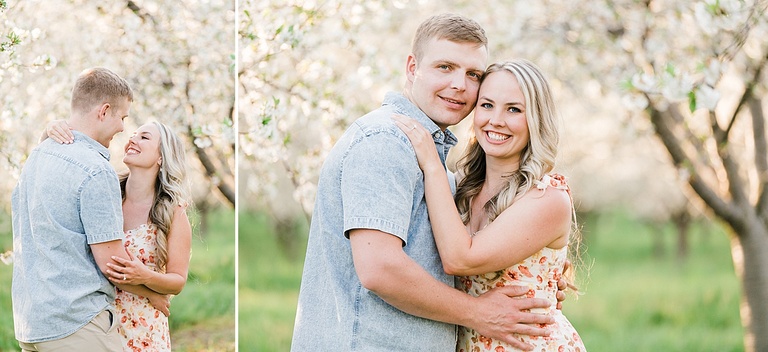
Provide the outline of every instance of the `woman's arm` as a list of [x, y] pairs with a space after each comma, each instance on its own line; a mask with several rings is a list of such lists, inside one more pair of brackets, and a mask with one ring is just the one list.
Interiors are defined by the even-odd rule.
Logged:
[[425, 193], [428, 211], [435, 239], [446, 273], [457, 275], [473, 275], [491, 272], [512, 266], [549, 245], [565, 246], [570, 227], [570, 199], [565, 191], [552, 189], [547, 192], [534, 188], [498, 216], [495, 220], [472, 238], [461, 220], [453, 199], [444, 169], [438, 157], [430, 134], [420, 125], [402, 117], [394, 117], [396, 122], [409, 138], [414, 146], [420, 166], [425, 174]]
[[116, 284], [122, 284], [127, 283], [137, 285], [144, 285], [150, 289], [162, 294], [179, 294], [186, 284], [188, 271], [191, 247], [191, 227], [184, 207], [176, 207], [173, 218], [171, 228], [168, 234], [167, 249], [168, 247], [166, 270], [164, 274], [149, 269], [139, 260], [129, 254], [129, 260], [117, 257], [112, 259], [121, 265], [109, 263], [109, 280]]
[[122, 276], [117, 280], [110, 276], [109, 271], [110, 265], [114, 265], [109, 258], [119, 258], [126, 253], [121, 240], [115, 240], [90, 245], [91, 250], [98, 267], [102, 274], [114, 284], [119, 289], [141, 296], [148, 298], [153, 306], [167, 316], [171, 313], [169, 311], [170, 303], [168, 295], [158, 293], [150, 289], [143, 285], [130, 284], [122, 280]]
[[143, 285], [138, 285], [116, 284], [116, 288], [117, 287], [124, 291], [148, 298], [152, 306], [156, 309], [160, 311], [166, 316], [170, 316], [170, 299], [169, 295], [165, 294], [161, 294], [154, 291], [150, 289]]

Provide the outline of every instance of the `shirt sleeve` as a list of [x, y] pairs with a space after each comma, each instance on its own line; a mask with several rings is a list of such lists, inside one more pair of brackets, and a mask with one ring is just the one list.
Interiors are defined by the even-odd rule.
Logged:
[[341, 184], [344, 221], [344, 233], [348, 238], [350, 230], [363, 228], [377, 230], [397, 236], [406, 244], [409, 225], [416, 198], [415, 192], [417, 183], [421, 181], [421, 173], [414, 152], [404, 140], [405, 136], [398, 136], [392, 131], [385, 130], [362, 138], [351, 145], [343, 161], [341, 177]]
[[80, 199], [80, 215], [88, 244], [102, 243], [123, 238], [122, 198], [120, 193], [119, 182], [114, 172], [110, 170], [102, 170], [94, 173], [88, 180], [83, 183]]

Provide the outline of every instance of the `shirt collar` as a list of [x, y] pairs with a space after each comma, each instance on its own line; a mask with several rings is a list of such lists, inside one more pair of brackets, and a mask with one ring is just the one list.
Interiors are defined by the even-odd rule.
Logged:
[[110, 160], [110, 154], [108, 149], [100, 143], [83, 133], [75, 130], [72, 130], [73, 134], [75, 138], [75, 141], [81, 140], [87, 144], [99, 153], [103, 157], [107, 160]]
[[395, 112], [408, 116], [415, 119], [427, 129], [433, 137], [436, 142], [453, 146], [457, 144], [458, 140], [456, 136], [451, 131], [447, 129], [444, 131], [439, 128], [434, 121], [429, 118], [426, 114], [401, 93], [395, 92], [387, 92], [383, 101], [382, 106], [390, 105], [394, 107]]

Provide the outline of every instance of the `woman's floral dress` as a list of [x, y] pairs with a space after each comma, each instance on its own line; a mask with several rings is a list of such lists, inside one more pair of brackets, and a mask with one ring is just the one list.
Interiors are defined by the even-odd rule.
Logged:
[[[546, 247], [512, 267], [492, 273], [457, 278], [456, 282], [458, 287], [473, 296], [478, 296], [495, 287], [511, 285], [520, 285], [529, 287], [528, 297], [532, 297], [548, 299], [552, 304], [549, 308], [531, 310], [535, 312], [550, 315], [555, 318], [555, 323], [548, 326], [552, 333], [549, 337], [535, 337], [524, 335], [517, 335], [525, 342], [534, 346], [534, 351], [586, 351], [584, 345], [575, 329], [561, 311], [556, 308], [557, 281], [561, 278], [563, 265], [567, 255], [567, 246], [559, 249], [554, 249]], [[519, 351], [503, 342], [478, 334], [475, 330], [460, 326], [459, 330], [457, 352], [474, 352], [489, 351], [498, 352]], [[540, 189], [545, 189], [549, 186], [570, 191], [563, 176], [558, 175], [546, 176], [536, 186]]]
[[[123, 351], [171, 351], [168, 318], [161, 312], [153, 307], [147, 298], [117, 289], [116, 305], [118, 321], [118, 331], [121, 336]], [[155, 264], [157, 231], [154, 224], [144, 224], [134, 229], [126, 232], [123, 242], [124, 246], [134, 257], [139, 259], [152, 270], [159, 271]]]

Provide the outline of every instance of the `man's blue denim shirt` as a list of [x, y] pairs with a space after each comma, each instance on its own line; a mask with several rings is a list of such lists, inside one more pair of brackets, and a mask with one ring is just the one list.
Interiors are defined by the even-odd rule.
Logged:
[[388, 93], [381, 107], [356, 120], [334, 146], [324, 163], [319, 180], [298, 304], [291, 351], [454, 351], [456, 344], [456, 325], [427, 320], [405, 313], [390, 305], [362, 286], [354, 268], [348, 231], [355, 229], [375, 229], [397, 236], [403, 241], [405, 253], [441, 282], [453, 287], [453, 277], [444, 272], [432, 234], [425, 201], [423, 176], [408, 138], [394, 123], [391, 116], [396, 112], [414, 118], [431, 131], [443, 163], [449, 150], [457, 141], [450, 131], [441, 131], [438, 126], [402, 94]]
[[68, 145], [61, 145], [48, 138], [32, 151], [23, 168], [19, 181], [12, 194], [12, 217], [14, 252], [12, 291], [15, 336], [18, 341], [32, 343], [60, 339], [77, 331], [104, 309], [111, 309], [115, 296], [115, 287], [101, 274], [88, 245], [123, 239], [121, 197], [117, 176], [109, 161], [108, 148], [75, 130], [75, 142]]

